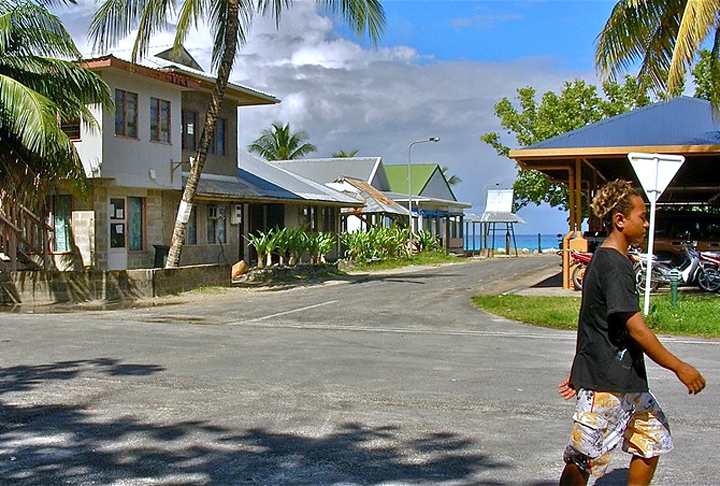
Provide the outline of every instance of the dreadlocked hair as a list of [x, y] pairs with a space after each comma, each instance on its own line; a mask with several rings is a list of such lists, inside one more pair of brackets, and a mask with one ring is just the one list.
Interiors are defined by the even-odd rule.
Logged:
[[619, 212], [626, 216], [628, 216], [632, 208], [631, 198], [634, 196], [640, 196], [640, 192], [629, 182], [624, 180], [616, 180], [606, 184], [600, 188], [593, 199], [591, 206], [594, 213], [601, 220], [604, 227], [609, 231], [612, 227], [612, 219], [613, 215]]

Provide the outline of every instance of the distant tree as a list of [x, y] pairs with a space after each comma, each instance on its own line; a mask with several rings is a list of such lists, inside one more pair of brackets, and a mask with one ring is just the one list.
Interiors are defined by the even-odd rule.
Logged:
[[[651, 103], [653, 99], [648, 95], [647, 88], [635, 78], [626, 75], [623, 85], [616, 82], [606, 82], [601, 86], [605, 97], [599, 96], [597, 87], [577, 79], [571, 82], [565, 82], [559, 95], [551, 91], [546, 92], [538, 103], [536, 99], [536, 91], [533, 87], [518, 88], [516, 99], [519, 109], [515, 107], [509, 99], [505, 98], [495, 105], [495, 112], [507, 134], [514, 136], [520, 146], [525, 147], [595, 122]], [[522, 170], [518, 169], [518, 174], [513, 186], [516, 210], [532, 203], [538, 205], [544, 202], [553, 207], [557, 207], [567, 210], [569, 206], [568, 188], [566, 184], [552, 182], [541, 172], [530, 170]], [[500, 134], [495, 131], [481, 135], [481, 140], [492, 146], [500, 156], [507, 157], [510, 149], [500, 139]]]
[[303, 131], [292, 132], [289, 123], [283, 125], [278, 122], [274, 122], [270, 129], [266, 129], [262, 130], [260, 137], [248, 146], [250, 151], [258, 154], [267, 160], [290, 160], [297, 159], [309, 154], [317, 151], [316, 147], [307, 141], [308, 135]]
[[3, 0], [0, 4], [0, 191], [31, 207], [39, 203], [62, 182], [74, 183], [79, 189], [86, 188], [85, 172], [75, 146], [61, 127], [61, 123], [83, 121], [88, 126], [97, 128], [97, 123], [88, 106], [100, 103], [112, 107], [111, 91], [99, 76], [75, 63], [81, 56], [70, 35], [57, 17], [49, 12], [44, 1], [31, 2], [27, 1]]
[[713, 59], [709, 50], [702, 50], [699, 55], [699, 59], [692, 71], [695, 87], [694, 97], [711, 101], [714, 99], [720, 99], [720, 86], [716, 86], [713, 82], [711, 73], [713, 69], [720, 70], [720, 68]]
[[448, 172], [449, 168], [447, 167], [441, 167], [441, 170], [447, 181], [450, 186], [453, 186], [458, 184], [462, 181], [460, 177], [456, 175], [448, 175]]
[[331, 156], [334, 158], [352, 158], [356, 156], [358, 152], [358, 150], [354, 150], [349, 152], [345, 152], [344, 150], [339, 150], [338, 152], [334, 152]]

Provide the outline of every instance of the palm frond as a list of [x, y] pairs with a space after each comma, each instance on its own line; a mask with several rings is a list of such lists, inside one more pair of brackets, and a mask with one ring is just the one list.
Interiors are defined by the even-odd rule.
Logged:
[[81, 54], [75, 45], [72, 37], [63, 25], [59, 18], [48, 11], [44, 7], [30, 3], [24, 3], [4, 14], [0, 26], [0, 53], [4, 55], [8, 53], [19, 55], [36, 55], [74, 59], [80, 58]]
[[687, 0], [677, 35], [677, 41], [673, 52], [668, 74], [668, 89], [671, 93], [675, 86], [683, 84], [686, 71], [692, 64], [702, 44], [707, 38], [712, 28], [717, 29], [718, 13], [720, 9], [720, 0]]
[[0, 119], [0, 126], [5, 128], [10, 132], [16, 134], [18, 138], [28, 150], [37, 152], [42, 155], [46, 155], [51, 148], [52, 144], [58, 137], [59, 126], [57, 126], [56, 111], [56, 105], [48, 98], [28, 88], [16, 80], [0, 74], [0, 105], [2, 109], [2, 115]]
[[353, 28], [358, 35], [366, 34], [376, 44], [385, 28], [386, 23], [384, 9], [378, 0], [319, 0], [328, 10], [340, 14], [349, 27]]

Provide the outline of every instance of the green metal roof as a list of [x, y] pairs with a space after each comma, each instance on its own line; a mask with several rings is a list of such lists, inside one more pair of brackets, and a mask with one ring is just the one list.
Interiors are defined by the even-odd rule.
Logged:
[[[412, 164], [411, 173], [412, 178], [411, 185], [411, 194], [419, 196], [430, 180], [435, 171], [440, 169], [438, 164]], [[402, 194], [407, 194], [408, 190], [408, 184], [407, 180], [408, 170], [407, 165], [385, 165], [385, 171], [389, 181], [390, 187], [392, 192]]]

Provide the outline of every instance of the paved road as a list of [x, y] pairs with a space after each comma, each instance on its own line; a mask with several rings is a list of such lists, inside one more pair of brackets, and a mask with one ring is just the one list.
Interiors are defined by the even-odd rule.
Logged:
[[[60, 314], [0, 314], [0, 484], [79, 484], [415, 485], [555, 485], [562, 466], [560, 456], [569, 431], [572, 406], [556, 396], [555, 385], [566, 375], [574, 345], [574, 333], [532, 327], [483, 314], [472, 307], [468, 297], [493, 286], [521, 287], [530, 281], [526, 276], [554, 270], [557, 264], [555, 256], [485, 261], [385, 274], [276, 291], [239, 289], [212, 291], [182, 296], [152, 308]], [[696, 364], [708, 377], [709, 386], [700, 396], [688, 398], [670, 372], [650, 366], [651, 381], [673, 424], [677, 450], [661, 461], [655, 484], [680, 485], [718, 484], [720, 439], [719, 407], [720, 340], [663, 339], [672, 350]], [[626, 477], [626, 457], [617, 453], [610, 474], [596, 484], [622, 484]]]

